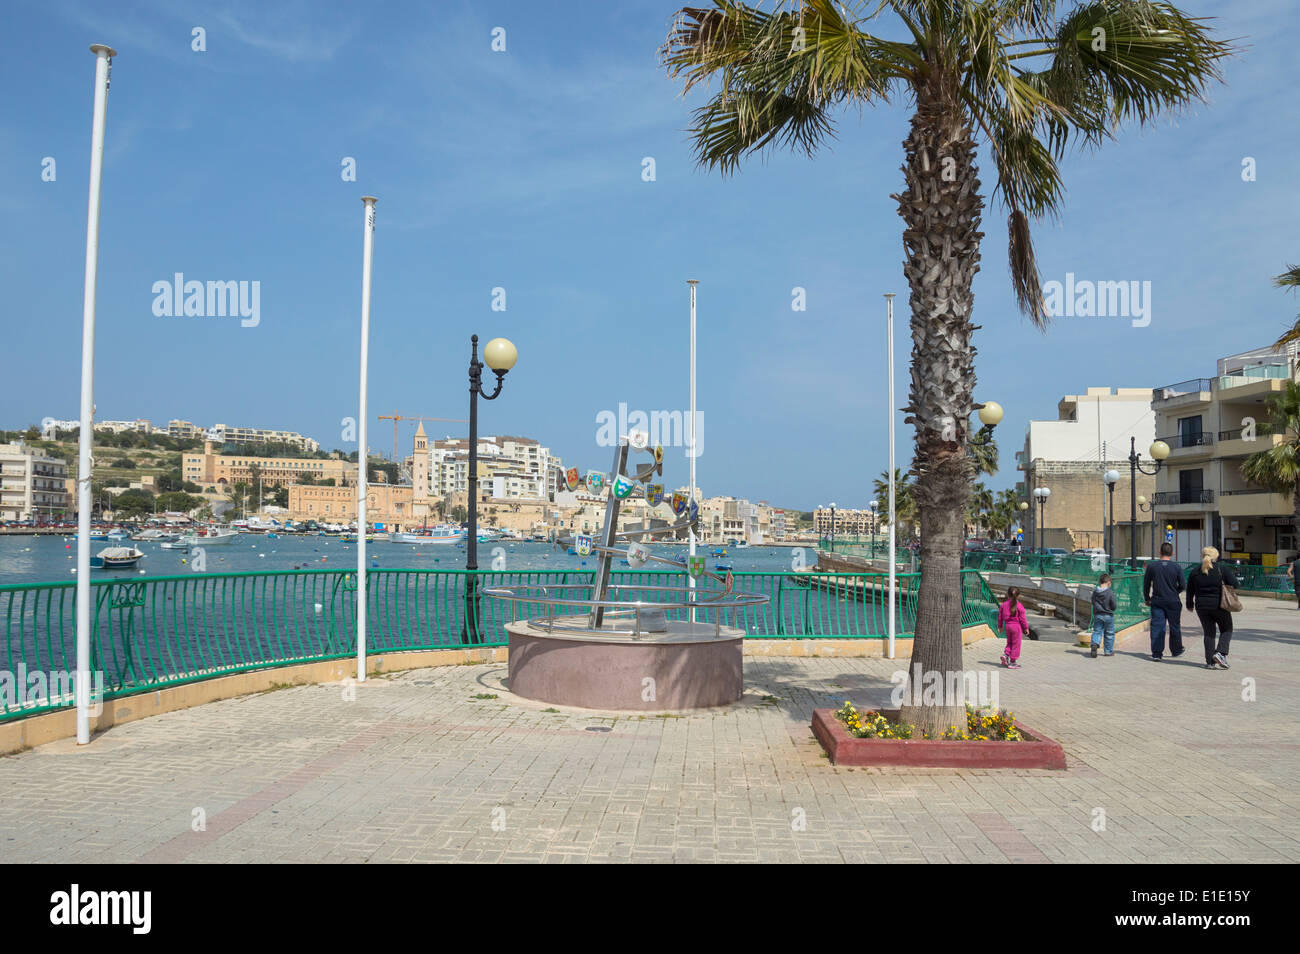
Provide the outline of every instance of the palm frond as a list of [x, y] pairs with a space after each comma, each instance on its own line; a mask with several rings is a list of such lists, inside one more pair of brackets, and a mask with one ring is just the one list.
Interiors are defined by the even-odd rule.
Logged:
[[[1300, 266], [1291, 265], [1286, 272], [1274, 277], [1273, 282], [1276, 287], [1293, 289], [1300, 288]], [[1294, 342], [1300, 344], [1300, 316], [1297, 316], [1294, 326], [1282, 334], [1274, 344], [1274, 348], [1284, 348]]]
[[684, 79], [684, 93], [718, 73], [721, 87], [705, 105], [694, 110], [691, 133], [698, 161], [727, 173], [735, 171], [742, 157], [776, 144], [810, 153], [834, 135], [830, 109], [841, 104], [887, 102], [893, 84], [910, 76], [920, 64], [919, 56], [906, 44], [882, 40], [859, 29], [832, 0], [808, 0], [796, 11], [767, 12], [732, 0], [716, 0], [714, 9], [682, 8], [659, 55], [670, 77]]

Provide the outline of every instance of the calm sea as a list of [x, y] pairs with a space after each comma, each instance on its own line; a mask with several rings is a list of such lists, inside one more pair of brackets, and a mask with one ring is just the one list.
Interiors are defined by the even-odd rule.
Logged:
[[[243, 533], [227, 545], [207, 548], [207, 573], [356, 568], [356, 545], [335, 538], [283, 536], [274, 538]], [[75, 579], [76, 544], [73, 537], [0, 535], [0, 584], [54, 582]], [[573, 556], [546, 543], [501, 542], [478, 544], [479, 569], [522, 570], [570, 570], [595, 567], [594, 558]], [[366, 544], [369, 566], [384, 569], [464, 569], [465, 549], [454, 545], [410, 545], [377, 540]], [[800, 550], [783, 547], [726, 548], [725, 556], [713, 556], [715, 547], [700, 545], [697, 552], [705, 556], [709, 569], [720, 563], [731, 567], [736, 573], [751, 571], [773, 572], [793, 570], [800, 560], [810, 564], [816, 560], [812, 547]], [[195, 572], [187, 552], [162, 549], [156, 542], [93, 542], [92, 555], [109, 546], [128, 545], [140, 548], [146, 555], [134, 570], [91, 570], [93, 579], [175, 575]], [[685, 561], [686, 546], [651, 545], [652, 554]], [[615, 559], [614, 570], [629, 569]], [[668, 569], [651, 562], [645, 569]]]

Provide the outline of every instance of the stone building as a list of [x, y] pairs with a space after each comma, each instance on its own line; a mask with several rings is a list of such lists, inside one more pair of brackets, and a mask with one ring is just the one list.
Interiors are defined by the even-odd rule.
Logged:
[[[1065, 395], [1058, 403], [1058, 419], [1028, 423], [1023, 449], [1016, 453], [1017, 469], [1025, 473], [1015, 490], [1031, 506], [1024, 516], [1027, 544], [1074, 549], [1089, 547], [1112, 548], [1113, 555], [1128, 556], [1131, 507], [1129, 451], [1133, 441], [1144, 467], [1154, 468], [1147, 451], [1156, 437], [1151, 388], [1089, 387], [1084, 395]], [[1137, 555], [1149, 555], [1152, 529], [1150, 513], [1138, 511]], [[1121, 474], [1113, 492], [1115, 533], [1113, 548], [1108, 545], [1107, 529], [1111, 521], [1110, 494], [1102, 477], [1112, 468]], [[1137, 472], [1137, 494], [1150, 500], [1155, 492], [1155, 477]], [[1042, 508], [1032, 490], [1045, 486], [1052, 492]]]

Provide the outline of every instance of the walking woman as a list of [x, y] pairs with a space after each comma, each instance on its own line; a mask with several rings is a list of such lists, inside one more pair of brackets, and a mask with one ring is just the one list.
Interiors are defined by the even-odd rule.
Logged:
[[1006, 648], [1000, 661], [1003, 666], [1014, 669], [1021, 669], [1019, 661], [1022, 639], [1028, 628], [1026, 612], [1019, 599], [1020, 591], [1018, 587], [1012, 586], [1007, 590], [1007, 599], [1000, 605], [998, 617], [998, 629], [1004, 633], [1006, 638]]
[[1189, 573], [1186, 594], [1186, 606], [1189, 611], [1195, 610], [1203, 628], [1206, 669], [1229, 669], [1227, 660], [1233, 627], [1231, 613], [1221, 608], [1223, 585], [1238, 586], [1237, 580], [1229, 570], [1215, 565], [1220, 555], [1216, 548], [1209, 546], [1203, 548], [1201, 565]]

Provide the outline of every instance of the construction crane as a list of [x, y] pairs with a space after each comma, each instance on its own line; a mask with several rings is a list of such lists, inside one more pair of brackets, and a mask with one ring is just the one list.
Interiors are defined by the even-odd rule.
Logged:
[[397, 413], [391, 415], [379, 415], [378, 420], [392, 420], [394, 437], [393, 446], [393, 460], [396, 464], [399, 460], [397, 455], [398, 445], [398, 423], [403, 420], [416, 421], [437, 421], [455, 423], [469, 423], [464, 419], [450, 419], [438, 417], [405, 415]]

